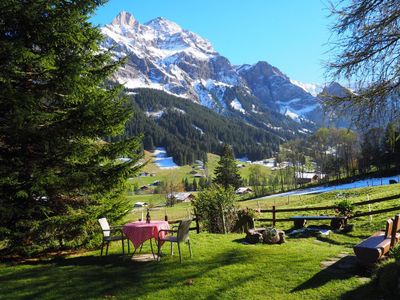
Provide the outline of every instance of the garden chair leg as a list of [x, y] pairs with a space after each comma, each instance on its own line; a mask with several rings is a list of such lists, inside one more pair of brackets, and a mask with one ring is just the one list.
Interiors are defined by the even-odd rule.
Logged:
[[188, 241], [189, 250], [190, 254], [190, 258], [192, 258], [192, 251], [190, 241], [189, 239]]
[[157, 245], [158, 249], [157, 254], [157, 260], [160, 261], [160, 251], [161, 247], [160, 240]]
[[177, 245], [178, 243], [178, 249], [179, 255], [180, 263], [182, 263], [182, 258], [180, 246], [180, 244], [178, 241]]
[[128, 254], [130, 254], [130, 240], [129, 239], [125, 239], [127, 240], [128, 250]]
[[108, 255], [109, 243], [110, 242], [107, 242], [106, 249], [106, 257]]
[[143, 243], [142, 243], [139, 250], [139, 253], [141, 253], [143, 245]]
[[125, 254], [124, 247], [124, 239], [121, 240], [122, 244], [122, 254], [124, 255]]

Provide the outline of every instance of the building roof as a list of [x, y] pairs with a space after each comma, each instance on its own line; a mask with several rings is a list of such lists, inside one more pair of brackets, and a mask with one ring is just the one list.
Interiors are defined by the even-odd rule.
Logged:
[[322, 179], [323, 178], [325, 178], [326, 174], [321, 173], [307, 172], [296, 172], [295, 176], [297, 177], [295, 178], [311, 179], [315, 178], [315, 176]]
[[239, 187], [236, 191], [236, 193], [243, 193], [247, 191], [252, 191], [252, 189], [248, 187]]
[[179, 201], [183, 201], [192, 196], [193, 196], [193, 194], [189, 192], [175, 192], [167, 195], [168, 200], [169, 199], [174, 198]]

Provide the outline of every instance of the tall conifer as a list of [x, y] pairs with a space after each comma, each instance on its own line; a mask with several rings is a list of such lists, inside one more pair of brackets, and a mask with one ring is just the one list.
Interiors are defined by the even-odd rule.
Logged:
[[[112, 59], [110, 52], [101, 48], [102, 34], [87, 20], [95, 9], [106, 1], [51, 1], [45, 0], [27, 1], [5, 0], [0, 3], [0, 218], [0, 240], [6, 240], [10, 250], [24, 252], [47, 249], [53, 247], [79, 245], [89, 242], [95, 231], [97, 217], [106, 216], [114, 222], [128, 211], [128, 204], [121, 194], [124, 188], [125, 179], [138, 169], [137, 162], [141, 155], [139, 137], [128, 140], [119, 138], [120, 142], [105, 142], [103, 138], [123, 133], [125, 123], [130, 117], [130, 108], [126, 99], [121, 95], [121, 86], [111, 86], [107, 80], [120, 64]], [[130, 160], [117, 160], [128, 156]]]
[[241, 185], [242, 180], [235, 160], [232, 148], [228, 145], [224, 143], [222, 150], [221, 156], [217, 166], [214, 172], [215, 174], [214, 182], [221, 185], [226, 188], [230, 186], [237, 188]]

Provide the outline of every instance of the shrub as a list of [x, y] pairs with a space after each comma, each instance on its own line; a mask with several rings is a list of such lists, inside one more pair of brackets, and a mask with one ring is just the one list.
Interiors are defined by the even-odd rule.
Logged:
[[394, 258], [396, 262], [400, 262], [400, 246], [398, 243], [395, 247], [390, 250], [390, 255]]
[[237, 220], [236, 205], [237, 200], [233, 187], [223, 188], [222, 186], [214, 184], [209, 188], [199, 193], [197, 198], [193, 203], [197, 213], [200, 216], [205, 227], [209, 232], [216, 233], [224, 233], [232, 231], [233, 227]]

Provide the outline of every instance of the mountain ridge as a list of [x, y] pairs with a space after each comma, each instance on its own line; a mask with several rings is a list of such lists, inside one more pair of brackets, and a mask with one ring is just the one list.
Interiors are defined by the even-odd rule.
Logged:
[[[122, 11], [112, 22], [101, 28], [105, 40], [103, 46], [106, 50], [111, 48], [115, 58], [127, 57], [127, 62], [114, 76], [113, 80], [124, 85], [130, 91], [140, 88], [151, 89], [163, 91], [184, 101], [190, 101], [205, 107], [222, 116], [243, 122], [276, 136], [274, 143], [285, 141], [297, 136], [311, 133], [324, 122], [323, 100], [316, 95], [322, 88], [314, 85], [305, 84], [290, 78], [278, 68], [265, 61], [260, 61], [254, 64], [233, 65], [227, 58], [217, 52], [209, 41], [193, 32], [182, 28], [176, 23], [161, 17], [156, 18], [142, 24], [136, 20], [132, 14]], [[148, 112], [147, 117], [151, 118], [157, 112]]]
[[[303, 119], [312, 122], [316, 121], [313, 115], [322, 113], [319, 100], [304, 89], [292, 83], [290, 78], [277, 68], [264, 61], [258, 62], [252, 65], [235, 66], [225, 57], [216, 52], [210, 42], [196, 34], [181, 27], [176, 23], [161, 17], [155, 18], [141, 25], [131, 14], [122, 11], [111, 23], [103, 27], [102, 31], [106, 38], [106, 45], [117, 47], [116, 56], [129, 55], [129, 61], [114, 79], [129, 88], [149, 88], [160, 89], [180, 97], [186, 98], [201, 104], [221, 113], [225, 112], [232, 102], [238, 103], [237, 99], [226, 95], [234, 95], [228, 91], [237, 88], [244, 94], [254, 95], [258, 98], [265, 109], [272, 109], [301, 123]], [[256, 76], [251, 74], [251, 70], [263, 77], [258, 84], [249, 84], [244, 75], [250, 78]], [[288, 88], [292, 90], [290, 99], [279, 95]], [[264, 88], [266, 93], [261, 92]]]

